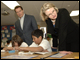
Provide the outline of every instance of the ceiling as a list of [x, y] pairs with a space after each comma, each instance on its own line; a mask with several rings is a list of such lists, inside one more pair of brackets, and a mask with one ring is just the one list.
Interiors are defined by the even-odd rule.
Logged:
[[[23, 8], [25, 13], [31, 15], [33, 15], [35, 18], [37, 22], [38, 25], [39, 22], [43, 23], [42, 19], [41, 21], [40, 13], [40, 9], [42, 5], [46, 2], [48, 2], [53, 3], [56, 7], [61, 8], [66, 8], [69, 12], [69, 13], [73, 10], [79, 10], [79, 2], [77, 1], [17, 1]], [[14, 25], [17, 20], [18, 17], [17, 16], [13, 10], [11, 10], [1, 2], [1, 13], [5, 12], [3, 11], [5, 10], [10, 13], [9, 15], [5, 16], [1, 14], [1, 26], [4, 25]], [[79, 24], [79, 16], [74, 16], [76, 17], [72, 17], [72, 18], [75, 22]]]

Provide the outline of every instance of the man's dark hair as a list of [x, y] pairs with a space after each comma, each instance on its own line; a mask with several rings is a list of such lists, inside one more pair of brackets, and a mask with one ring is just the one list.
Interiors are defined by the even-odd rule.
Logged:
[[17, 8], [21, 8], [23, 10], [22, 6], [17, 6], [14, 8], [15, 13], [17, 11], [15, 11]]
[[31, 33], [32, 35], [37, 37], [38, 38], [41, 36], [43, 40], [43, 31], [39, 29], [37, 29], [35, 30]]

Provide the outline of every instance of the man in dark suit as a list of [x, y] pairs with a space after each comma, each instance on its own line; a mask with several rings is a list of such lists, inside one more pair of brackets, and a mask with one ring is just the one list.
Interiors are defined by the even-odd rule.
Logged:
[[24, 14], [23, 8], [20, 6], [16, 6], [14, 10], [16, 14], [17, 14], [19, 18], [15, 23], [16, 34], [20, 36], [23, 40], [25, 42], [29, 45], [31, 45], [32, 41], [33, 43], [32, 39], [31, 32], [36, 29], [38, 29], [38, 27], [35, 19], [34, 16], [30, 15]]
[[[71, 18], [68, 11], [66, 10], [68, 9], [63, 8], [59, 9], [56, 7], [54, 7], [56, 6], [51, 3], [44, 3], [41, 9], [40, 13], [43, 21], [45, 21], [47, 25], [47, 32], [51, 34], [53, 38], [53, 48], [56, 47], [54, 48], [58, 47], [59, 52], [62, 53], [66, 53], [79, 52], [79, 27], [78, 26]], [[57, 43], [57, 39], [59, 39], [59, 44]]]

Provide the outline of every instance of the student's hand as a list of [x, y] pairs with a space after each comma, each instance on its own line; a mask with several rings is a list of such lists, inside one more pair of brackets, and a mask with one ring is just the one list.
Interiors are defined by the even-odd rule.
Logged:
[[6, 47], [4, 48], [2, 49], [4, 50], [13, 50], [13, 47]]
[[23, 51], [24, 49], [24, 47], [19, 47], [18, 49], [19, 51]]
[[47, 50], [43, 50], [42, 52], [49, 52]]
[[15, 50], [18, 50], [19, 48], [20, 47], [15, 47]]
[[65, 53], [70, 54], [74, 52], [69, 51], [59, 51], [59, 53], [62, 53], [67, 54]]
[[19, 47], [18, 50], [20, 51], [24, 51], [28, 52], [27, 47]]
[[1, 50], [6, 50], [6, 47], [5, 47]]
[[13, 47], [9, 47], [6, 49], [10, 50], [13, 50]]

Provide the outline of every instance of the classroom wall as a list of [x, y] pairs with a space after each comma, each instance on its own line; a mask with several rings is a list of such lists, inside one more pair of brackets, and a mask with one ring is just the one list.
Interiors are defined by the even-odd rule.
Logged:
[[37, 22], [38, 25], [40, 25], [40, 27], [46, 27], [46, 23], [44, 22]]
[[6, 39], [11, 40], [12, 39], [12, 35], [13, 37], [16, 33], [16, 31], [14, 25], [4, 25], [2, 26], [1, 27], [1, 40], [4, 38], [8, 38]]

